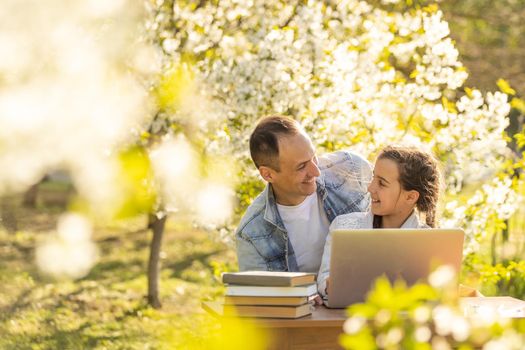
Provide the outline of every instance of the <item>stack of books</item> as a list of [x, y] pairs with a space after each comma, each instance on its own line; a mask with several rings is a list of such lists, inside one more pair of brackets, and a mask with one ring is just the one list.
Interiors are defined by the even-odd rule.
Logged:
[[223, 315], [235, 315], [243, 317], [297, 318], [311, 314], [312, 310], [311, 301], [317, 293], [316, 273], [259, 271], [244, 271], [246, 272], [226, 273], [222, 274], [222, 281], [227, 285], [223, 308]]

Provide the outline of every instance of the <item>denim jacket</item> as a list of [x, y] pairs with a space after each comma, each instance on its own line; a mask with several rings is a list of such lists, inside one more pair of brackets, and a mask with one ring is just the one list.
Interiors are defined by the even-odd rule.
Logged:
[[[298, 266], [292, 245], [278, 211], [274, 194], [269, 183], [265, 189], [253, 202], [248, 208], [240, 223], [236, 232], [237, 253], [240, 271], [253, 270], [284, 271], [298, 271]], [[346, 151], [339, 151], [319, 157], [319, 167], [321, 174], [316, 180], [318, 197], [322, 199], [323, 207], [329, 221], [333, 221], [335, 217], [346, 213], [367, 211], [370, 203], [367, 187], [371, 180], [372, 170], [370, 163], [359, 155]]]

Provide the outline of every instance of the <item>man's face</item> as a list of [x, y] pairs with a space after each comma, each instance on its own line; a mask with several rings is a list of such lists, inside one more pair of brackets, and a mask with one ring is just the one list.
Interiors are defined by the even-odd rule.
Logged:
[[[316, 191], [316, 177], [320, 176], [320, 171], [317, 165], [317, 158], [312, 144], [307, 135], [300, 133], [296, 135], [279, 137], [279, 159], [280, 170], [277, 171], [268, 167], [261, 167], [260, 172], [266, 180], [271, 183], [278, 203], [284, 205], [299, 205], [309, 195]], [[266, 177], [263, 172], [267, 172]]]

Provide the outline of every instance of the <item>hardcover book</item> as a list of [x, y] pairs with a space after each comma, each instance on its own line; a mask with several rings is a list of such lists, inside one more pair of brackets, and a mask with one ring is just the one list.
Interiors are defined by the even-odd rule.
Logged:
[[223, 315], [228, 316], [255, 317], [280, 318], [297, 318], [312, 314], [312, 306], [308, 304], [298, 306], [271, 306], [249, 305], [223, 305]]
[[304, 296], [294, 297], [276, 297], [254, 296], [225, 296], [224, 300], [224, 304], [229, 305], [269, 305], [296, 306], [305, 304], [309, 302], [309, 297]]
[[295, 272], [264, 271], [263, 271], [246, 271], [242, 272], [223, 273], [222, 278], [223, 283], [228, 284], [263, 286], [281, 286], [286, 287], [306, 285], [314, 283], [316, 275], [315, 273]]
[[235, 285], [228, 285], [226, 289], [226, 296], [255, 296], [278, 297], [307, 297], [313, 295], [317, 293], [317, 285], [314, 283], [309, 285], [290, 287], [259, 286]]

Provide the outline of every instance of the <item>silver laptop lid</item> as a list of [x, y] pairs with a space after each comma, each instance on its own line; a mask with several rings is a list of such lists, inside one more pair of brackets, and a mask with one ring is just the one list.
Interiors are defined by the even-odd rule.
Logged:
[[367, 229], [365, 230], [336, 230], [332, 231], [329, 292], [327, 306], [333, 308], [343, 308], [351, 304], [364, 301], [376, 278], [384, 274], [392, 281], [402, 277], [410, 285], [418, 281], [426, 279], [431, 271], [441, 264], [451, 265], [459, 275], [462, 258], [464, 232], [460, 229]]

